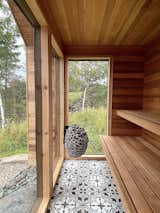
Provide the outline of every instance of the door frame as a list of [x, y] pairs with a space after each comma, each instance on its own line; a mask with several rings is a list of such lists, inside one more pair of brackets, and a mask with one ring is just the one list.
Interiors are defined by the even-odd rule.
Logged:
[[[71, 56], [65, 56], [64, 59], [64, 100], [64, 117], [65, 125], [68, 125], [68, 119], [69, 105], [68, 101], [69, 83], [68, 65], [68, 61], [71, 60], [105, 60], [109, 62], [108, 82], [107, 103], [107, 116], [106, 121], [108, 125], [107, 126], [107, 135], [111, 135], [111, 128], [112, 122], [111, 124], [112, 117], [111, 119], [112, 113], [112, 90], [113, 84], [112, 86], [113, 78], [113, 60], [112, 56]], [[82, 155], [81, 157], [77, 158], [72, 158], [67, 155], [67, 152], [65, 152], [65, 159], [68, 160], [74, 159], [75, 160], [106, 160], [106, 158], [104, 154], [94, 155]]]

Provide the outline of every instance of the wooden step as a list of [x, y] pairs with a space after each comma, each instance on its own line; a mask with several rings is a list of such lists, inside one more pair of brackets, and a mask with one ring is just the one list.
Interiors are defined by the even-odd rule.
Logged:
[[160, 136], [160, 114], [147, 111], [135, 110], [136, 111], [128, 110], [116, 110], [116, 114], [121, 117], [147, 130]]
[[[160, 159], [159, 150], [156, 151], [148, 148], [150, 147], [145, 145], [146, 143], [141, 143], [141, 138], [137, 137], [133, 137], [123, 136], [122, 137], [116, 136], [108, 137], [110, 136], [101, 136], [101, 141], [104, 151], [106, 155], [106, 158], [109, 162], [112, 171], [114, 175], [113, 176], [117, 186], [119, 192], [127, 212], [133, 212], [133, 208], [135, 208], [135, 212], [144, 213], [155, 212], [159, 212], [160, 208]], [[119, 183], [121, 180], [121, 188]]]

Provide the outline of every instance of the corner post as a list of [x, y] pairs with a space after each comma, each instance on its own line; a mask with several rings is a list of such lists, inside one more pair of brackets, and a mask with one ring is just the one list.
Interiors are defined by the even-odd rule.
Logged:
[[42, 80], [41, 78], [42, 92], [42, 166], [43, 184], [42, 182], [43, 188], [43, 198], [50, 198], [53, 188], [53, 154], [52, 133], [52, 65], [51, 44], [51, 34], [48, 28], [49, 27], [43, 26], [45, 27], [41, 27], [41, 72]]

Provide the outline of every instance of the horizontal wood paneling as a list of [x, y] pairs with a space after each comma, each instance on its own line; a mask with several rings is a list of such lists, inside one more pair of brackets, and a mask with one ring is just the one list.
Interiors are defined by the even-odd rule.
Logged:
[[123, 119], [116, 115], [116, 113], [114, 109], [112, 112], [112, 118], [111, 131], [111, 135], [120, 135], [118, 136], [129, 135], [129, 136], [140, 135], [141, 133], [141, 128], [129, 122], [124, 119]]
[[[120, 109], [135, 110], [142, 109], [143, 87], [144, 83], [143, 80], [144, 70], [143, 61], [138, 59], [138, 54], [140, 53], [137, 53], [137, 60], [133, 60], [135, 59], [132, 54], [129, 61], [129, 56], [126, 56], [126, 60], [125, 61], [125, 56], [121, 57], [121, 60], [115, 57], [114, 59], [113, 72], [113, 79], [112, 100], [112, 118], [111, 135], [128, 135], [132, 136], [141, 134], [141, 128], [117, 116], [115, 110]], [[139, 56], [139, 59], [142, 57], [143, 56]], [[134, 52], [135, 56], [136, 58], [136, 54]]]
[[[136, 45], [128, 46], [122, 45], [117, 46], [111, 45], [86, 45], [80, 44], [82, 45], [65, 45], [63, 50], [65, 55], [68, 57], [93, 57], [114, 56], [114, 59], [115, 57], [117, 61], [121, 62], [121, 65], [125, 67], [125, 64], [122, 62], [125, 61], [129, 63], [134, 61], [135, 63], [140, 61], [144, 61], [144, 54], [146, 50], [146, 48], [140, 45]], [[126, 65], [128, 69], [132, 69], [132, 68]], [[135, 65], [135, 71], [136, 69], [136, 63]], [[123, 67], [119, 67], [122, 68], [123, 70]]]
[[143, 134], [142, 134], [144, 139], [149, 142], [157, 148], [160, 149], [160, 137], [155, 134], [150, 132], [151, 131], [143, 130]]
[[[156, 113], [160, 113], [160, 43], [158, 43], [160, 42], [156, 43], [152, 46], [149, 49], [145, 63], [144, 70], [144, 89], [143, 108], [146, 110], [151, 111]], [[159, 136], [150, 132], [146, 130], [143, 130], [143, 138], [148, 141], [155, 146], [160, 149], [160, 141]]]
[[139, 110], [117, 110], [116, 112], [118, 116], [127, 120], [149, 131], [160, 136], [160, 113], [154, 113], [149, 111]]

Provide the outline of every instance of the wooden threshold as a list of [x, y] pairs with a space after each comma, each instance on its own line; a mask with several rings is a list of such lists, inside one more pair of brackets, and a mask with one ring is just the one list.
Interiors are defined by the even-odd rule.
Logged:
[[155, 134], [160, 136], [160, 114], [147, 111], [137, 110], [116, 110], [116, 114], [121, 117], [143, 128], [150, 131], [150, 132], [155, 133]]
[[105, 158], [106, 160], [105, 155], [82, 155], [81, 157], [77, 158], [73, 158], [69, 157], [66, 153], [65, 158], [65, 160], [105, 160]]
[[81, 158], [81, 160], [105, 160], [105, 155], [82, 155]]

